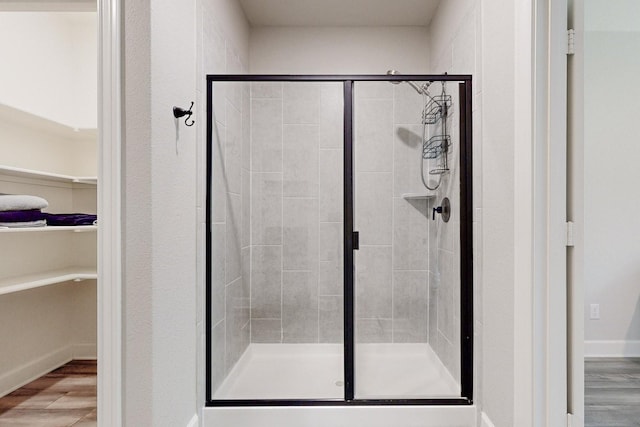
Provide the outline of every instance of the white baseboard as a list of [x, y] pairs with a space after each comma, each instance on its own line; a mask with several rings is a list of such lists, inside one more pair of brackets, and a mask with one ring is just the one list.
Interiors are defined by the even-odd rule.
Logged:
[[97, 343], [86, 343], [84, 344], [74, 344], [70, 347], [72, 347], [72, 351], [73, 359], [82, 360], [97, 360]]
[[15, 390], [73, 359], [73, 351], [71, 346], [66, 346], [50, 353], [28, 362], [5, 373], [0, 374], [0, 397], [5, 395]]
[[481, 426], [479, 427], [495, 427], [495, 426], [486, 414], [487, 413], [482, 412], [481, 415]]
[[192, 418], [189, 422], [186, 427], [198, 427], [199, 425], [199, 418], [197, 414], [194, 414]]
[[606, 341], [602, 340], [598, 341], [594, 340], [592, 341], [584, 341], [584, 353], [585, 357], [640, 357], [640, 341], [636, 340], [616, 340]]

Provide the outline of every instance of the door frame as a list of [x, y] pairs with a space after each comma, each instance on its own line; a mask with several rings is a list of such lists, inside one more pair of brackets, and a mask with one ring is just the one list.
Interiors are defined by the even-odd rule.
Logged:
[[532, 319], [533, 393], [531, 397], [532, 409], [532, 425], [562, 426], [568, 424], [567, 373], [568, 302], [566, 229], [567, 211], [567, 24], [568, 0], [534, 0], [533, 69], [533, 146], [530, 152], [532, 169], [531, 185], [517, 185], [516, 192], [532, 190], [531, 269], [533, 313]]
[[[473, 405], [473, 379], [474, 367], [473, 346], [474, 332], [473, 295], [473, 233], [472, 106], [472, 75], [246, 75], [206, 75], [207, 122], [206, 139], [207, 152], [206, 195], [206, 248], [205, 327], [206, 331], [205, 368], [206, 372], [205, 387], [205, 401], [207, 407], [269, 406], [304, 406], [386, 405]], [[211, 144], [213, 139], [213, 82], [249, 82], [253, 81], [300, 82], [334, 82], [343, 84], [344, 114], [343, 154], [344, 158], [344, 357], [345, 392], [343, 400], [333, 399], [212, 399], [211, 365], [212, 361], [212, 305], [211, 300], [212, 294], [212, 191], [213, 165]], [[353, 229], [354, 220], [353, 173], [353, 91], [355, 82], [372, 81], [435, 81], [459, 83], [460, 133], [460, 272], [461, 398], [388, 399], [358, 399], [354, 397], [355, 349], [354, 331], [355, 327], [354, 308], [355, 303], [353, 250], [357, 250], [357, 233]]]
[[98, 425], [118, 427], [122, 425], [123, 366], [122, 361], [123, 341], [122, 324], [122, 202], [122, 89], [121, 0], [98, 0], [98, 136], [98, 215], [100, 223], [98, 230], [98, 380], [97, 385]]

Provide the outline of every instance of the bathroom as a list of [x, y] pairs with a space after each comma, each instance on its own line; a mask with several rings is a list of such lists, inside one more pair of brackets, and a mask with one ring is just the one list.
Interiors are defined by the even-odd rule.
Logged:
[[[287, 425], [280, 417], [305, 418], [309, 425], [331, 425], [355, 416], [352, 425], [391, 425], [402, 416], [403, 425], [513, 425], [523, 414], [513, 395], [528, 389], [515, 379], [528, 368], [513, 340], [528, 328], [519, 322], [518, 297], [513, 285], [520, 273], [513, 268], [518, 248], [513, 225], [519, 224], [514, 212], [516, 159], [526, 148], [514, 143], [515, 123], [527, 115], [514, 107], [514, 99], [526, 97], [517, 81], [530, 66], [525, 55], [513, 63], [517, 47], [528, 46], [532, 16], [527, 5], [505, 1], [379, 1], [281, 2], [217, 0], [177, 2], [102, 2], [99, 9], [102, 83], [99, 100], [99, 135], [115, 145], [98, 145], [102, 242], [99, 275], [108, 286], [98, 286], [99, 314], [98, 351], [102, 368], [98, 394], [100, 422], [105, 425], [214, 425], [215, 417], [228, 416], [235, 424]], [[243, 111], [250, 111], [252, 104], [282, 104], [293, 94], [305, 108], [307, 96], [322, 103], [324, 92], [345, 109], [344, 92], [328, 93], [326, 88], [282, 84], [282, 88], [252, 100], [252, 84], [219, 89], [207, 106], [207, 75], [353, 76], [354, 172], [354, 231], [376, 230], [384, 241], [374, 243], [361, 233], [362, 250], [354, 251], [354, 265], [361, 275], [382, 276], [365, 265], [384, 265], [390, 279], [379, 282], [384, 301], [374, 292], [370, 307], [380, 312], [359, 317], [370, 321], [370, 335], [378, 340], [400, 338], [404, 332], [421, 339], [407, 344], [431, 345], [436, 355], [449, 338], [452, 357], [437, 355], [455, 384], [445, 397], [462, 396], [463, 375], [473, 387], [465, 404], [375, 405], [371, 407], [342, 405], [202, 407], [215, 396], [206, 396], [208, 360], [207, 323], [206, 275], [208, 263], [222, 262], [222, 255], [207, 259], [207, 226], [216, 224], [226, 243], [215, 250], [224, 251], [225, 287], [233, 292], [237, 284], [226, 283], [227, 270], [237, 276], [247, 264], [234, 254], [258, 245], [242, 225], [242, 198], [256, 199], [260, 174], [292, 172], [307, 180], [307, 161], [316, 161], [293, 150], [288, 154], [301, 169], [256, 170], [242, 153]], [[459, 191], [447, 188], [460, 178], [461, 139], [471, 141], [471, 207], [466, 242], [473, 242], [473, 294], [474, 308], [456, 314], [455, 287], [431, 286], [456, 269], [451, 255], [450, 270], [433, 271], [419, 254], [393, 245], [396, 233], [425, 251], [426, 258], [457, 252], [453, 245], [438, 252], [436, 239], [443, 236], [441, 213], [434, 212], [446, 194], [451, 201], [453, 226], [460, 203]], [[426, 103], [409, 81], [419, 88], [429, 83], [429, 96], [441, 95], [446, 72], [453, 80], [445, 83], [445, 95], [452, 95], [451, 114], [446, 117], [451, 163], [432, 201], [421, 181], [420, 139], [424, 130], [420, 115]], [[211, 182], [231, 186], [223, 217], [207, 222], [207, 162], [211, 138], [207, 138], [208, 105], [215, 114], [230, 175]], [[340, 258], [340, 221], [319, 218], [324, 193], [293, 184], [279, 199], [282, 203], [301, 200], [319, 207], [291, 220], [307, 220], [330, 230], [309, 235], [319, 246], [322, 238], [329, 237], [329, 250], [318, 252], [318, 263], [331, 264]], [[340, 290], [335, 288], [311, 295], [316, 306], [319, 346], [321, 330], [330, 332], [322, 344], [343, 347], [345, 329], [340, 329]], [[461, 316], [473, 313], [473, 363], [460, 372], [462, 352], [455, 336]], [[318, 183], [335, 178], [340, 189], [340, 173], [324, 174], [320, 164], [345, 155], [344, 140], [317, 148]], [[472, 86], [468, 104], [473, 126], [462, 139], [459, 83], [467, 83], [470, 75]], [[252, 321], [278, 320], [277, 312], [251, 313], [252, 295], [240, 294], [241, 316]], [[420, 298], [394, 299], [393, 276], [415, 276], [416, 294], [395, 292], [395, 296], [416, 295]], [[188, 108], [193, 100], [195, 127], [172, 117], [172, 106]], [[330, 374], [332, 399], [344, 389], [340, 363]], [[297, 313], [305, 340], [315, 324], [305, 310]], [[286, 313], [279, 328], [265, 328], [265, 336], [288, 337]], [[403, 325], [390, 300], [415, 313]], [[382, 113], [382, 122], [367, 122], [361, 111], [368, 108]], [[410, 120], [394, 120], [405, 102], [414, 111]], [[420, 226], [403, 228], [393, 215], [407, 215]], [[360, 196], [376, 189], [385, 190], [378, 204]], [[380, 253], [385, 263], [366, 262], [369, 247]], [[314, 123], [286, 123], [273, 120], [283, 128], [322, 126]], [[427, 165], [423, 176], [434, 180], [438, 165]], [[386, 145], [379, 144], [378, 125], [388, 136]], [[406, 170], [391, 160], [406, 156]], [[385, 399], [384, 390], [373, 390], [374, 399]], [[355, 78], [369, 75], [381, 76], [374, 82]], [[452, 311], [437, 310], [441, 298]], [[394, 260], [417, 263], [408, 267], [394, 264]], [[322, 312], [323, 324], [334, 323], [332, 328], [319, 329]], [[405, 194], [418, 194], [423, 199], [407, 200]], [[356, 359], [359, 345], [383, 343], [354, 342]], [[222, 386], [226, 373], [214, 381]], [[309, 398], [294, 390], [296, 399]], [[356, 393], [359, 371], [355, 363]]]

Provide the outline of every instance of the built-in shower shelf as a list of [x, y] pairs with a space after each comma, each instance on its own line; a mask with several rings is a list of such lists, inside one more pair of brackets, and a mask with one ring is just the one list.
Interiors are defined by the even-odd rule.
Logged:
[[431, 194], [423, 193], [404, 193], [403, 195], [402, 193], [402, 198], [408, 200], [428, 200], [432, 199], [436, 197], [436, 194], [430, 193]]
[[97, 273], [95, 269], [82, 267], [71, 267], [71, 268], [49, 271], [10, 278], [0, 280], [0, 295], [8, 294], [50, 285], [71, 281], [93, 280], [97, 279]]

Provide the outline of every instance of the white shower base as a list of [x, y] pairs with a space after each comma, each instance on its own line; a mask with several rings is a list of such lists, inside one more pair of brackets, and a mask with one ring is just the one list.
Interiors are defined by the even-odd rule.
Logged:
[[[251, 344], [215, 394], [213, 399], [344, 399], [343, 375], [343, 346], [339, 344]], [[460, 396], [460, 387], [428, 344], [356, 344], [355, 377], [356, 399], [386, 398], [431, 398]]]

